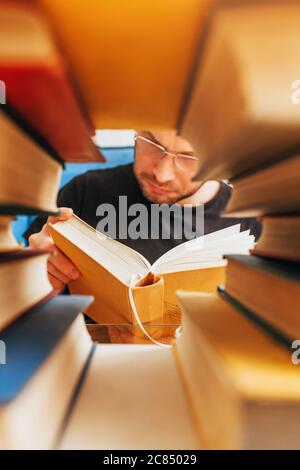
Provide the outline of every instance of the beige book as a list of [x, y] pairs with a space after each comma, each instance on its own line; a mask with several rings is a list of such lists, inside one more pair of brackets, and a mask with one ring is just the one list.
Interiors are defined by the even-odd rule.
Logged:
[[69, 287], [72, 294], [90, 294], [95, 297], [95, 301], [89, 308], [86, 313], [99, 323], [135, 323], [138, 317], [143, 323], [162, 321], [164, 314], [168, 314], [168, 318], [173, 316], [178, 318], [178, 309], [175, 291], [179, 287], [189, 290], [213, 291], [219, 283], [223, 282], [226, 262], [223, 258], [223, 254], [230, 253], [247, 253], [254, 242], [254, 237], [249, 235], [249, 231], [240, 232], [239, 225], [226, 228], [208, 235], [190, 240], [174, 248], [166, 253], [151, 265], [147, 259], [136, 251], [94, 229], [74, 215], [71, 219], [51, 225], [51, 231], [54, 242], [63, 253], [69, 257], [79, 270], [82, 275], [76, 280], [70, 282]]
[[292, 341], [292, 340], [300, 338], [300, 319], [299, 315], [300, 307], [300, 275], [299, 264], [287, 261], [255, 256], [247, 256], [229, 255], [228, 261], [225, 284], [226, 293], [276, 329]]
[[299, 183], [300, 177], [300, 153], [288, 159], [263, 169], [259, 169], [255, 172], [244, 177], [233, 181], [234, 189], [225, 210], [223, 217], [256, 217], [268, 214], [300, 212], [300, 187]]
[[198, 426], [198, 432], [202, 437], [204, 448], [211, 449], [300, 449], [300, 442], [298, 428], [300, 416], [300, 383], [299, 366], [293, 365], [292, 358], [293, 349], [289, 350], [279, 344], [216, 294], [187, 293], [179, 292], [179, 298], [184, 311], [183, 332], [175, 345], [181, 370], [185, 380]]
[[1, 213], [13, 214], [16, 213], [57, 213], [56, 198], [59, 185], [62, 167], [60, 163], [53, 158], [24, 131], [19, 126], [12, 118], [0, 109], [0, 207]]
[[49, 281], [47, 273], [47, 264], [49, 253], [44, 251], [24, 250], [23, 249], [0, 255], [0, 303], [1, 307], [0, 318], [0, 332], [30, 308], [41, 301], [52, 293], [53, 288]]
[[300, 6], [298, 1], [283, 0], [274, 2], [236, 2], [229, 6], [220, 6], [212, 17], [204, 48], [194, 80], [194, 86], [179, 133], [193, 145], [195, 154], [199, 156], [200, 167], [198, 175], [199, 179], [231, 178], [264, 162], [269, 162], [279, 155], [300, 145], [300, 119], [299, 106], [293, 105], [293, 84], [299, 77]]
[[12, 226], [12, 222], [17, 218], [14, 216], [0, 216], [0, 253], [3, 253], [17, 250], [21, 248], [22, 248], [23, 244], [19, 244], [16, 239], [13, 233]]
[[156, 346], [144, 345], [111, 345], [106, 344], [97, 346], [83, 385], [67, 426], [60, 445], [60, 449], [127, 449], [199, 449], [199, 444], [192, 415], [187, 402], [184, 389], [175, 361], [173, 349], [162, 349]]
[[252, 253], [256, 255], [293, 261], [300, 262], [300, 239], [299, 235], [300, 231], [300, 216], [297, 214], [294, 215], [286, 216], [271, 216], [263, 218], [262, 223], [263, 227], [262, 234]]

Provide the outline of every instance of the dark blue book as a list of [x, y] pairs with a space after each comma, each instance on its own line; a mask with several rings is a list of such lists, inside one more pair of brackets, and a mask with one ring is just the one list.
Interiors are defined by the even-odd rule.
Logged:
[[53, 446], [74, 392], [86, 365], [92, 348], [92, 342], [86, 329], [83, 317], [80, 313], [90, 304], [93, 298], [89, 296], [57, 296], [39, 304], [24, 315], [0, 333], [1, 348], [0, 367], [0, 448], [7, 449], [31, 448], [42, 449]]

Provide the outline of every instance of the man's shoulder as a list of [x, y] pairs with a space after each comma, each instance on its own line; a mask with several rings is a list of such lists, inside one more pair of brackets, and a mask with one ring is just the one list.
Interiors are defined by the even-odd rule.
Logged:
[[125, 181], [134, 177], [133, 172], [133, 164], [127, 164], [125, 165], [121, 165], [116, 167], [103, 169], [89, 170], [85, 173], [79, 176], [78, 178], [83, 180], [87, 182], [107, 183], [111, 181], [116, 185], [116, 183]]
[[125, 164], [127, 165], [122, 165], [112, 168], [89, 170], [73, 178], [62, 190], [62, 192], [70, 194], [77, 193], [83, 194], [92, 193], [102, 194], [107, 196], [111, 193], [121, 193], [134, 186], [135, 179], [133, 171], [133, 164]]
[[109, 189], [110, 188], [114, 190], [118, 189], [125, 185], [128, 185], [128, 182], [132, 182], [134, 179], [132, 164], [128, 164], [126, 165], [122, 165], [112, 168], [99, 169], [95, 170], [90, 170], [74, 178], [74, 182], [81, 186], [89, 187], [89, 188], [93, 187]]

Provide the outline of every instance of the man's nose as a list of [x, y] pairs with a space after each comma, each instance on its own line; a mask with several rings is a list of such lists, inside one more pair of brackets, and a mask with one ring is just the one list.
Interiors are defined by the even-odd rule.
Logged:
[[174, 157], [173, 157], [169, 155], [164, 155], [164, 156], [156, 165], [154, 169], [154, 173], [156, 180], [160, 183], [165, 183], [169, 181], [171, 181], [175, 178]]

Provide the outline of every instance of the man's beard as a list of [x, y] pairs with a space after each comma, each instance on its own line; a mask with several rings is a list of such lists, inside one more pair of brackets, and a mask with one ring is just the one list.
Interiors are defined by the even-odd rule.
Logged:
[[[135, 174], [137, 180], [141, 190], [146, 199], [153, 203], [164, 203], [170, 205], [178, 203], [181, 201], [190, 197], [201, 187], [202, 183], [199, 183], [199, 187], [188, 192], [184, 193], [179, 193], [175, 189], [166, 187], [161, 185], [148, 175], [144, 173], [138, 174], [140, 175]], [[160, 196], [156, 197], [147, 191], [143, 183], [145, 182], [149, 182], [168, 191], [178, 193], [177, 196], [169, 197], [166, 194], [166, 200], [159, 202]]]

